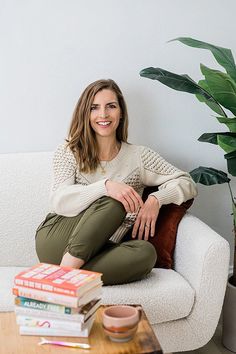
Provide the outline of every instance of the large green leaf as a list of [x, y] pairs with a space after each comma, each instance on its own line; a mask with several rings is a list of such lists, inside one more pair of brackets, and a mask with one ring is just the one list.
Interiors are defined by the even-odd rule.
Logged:
[[[208, 99], [204, 96], [200, 94], [196, 94], [197, 99], [201, 102], [203, 102], [209, 106], [213, 111], [219, 114], [225, 116], [223, 117], [227, 117], [226, 113], [224, 111], [220, 105], [217, 101], [210, 100]], [[198, 83], [198, 85], [204, 89], [206, 91], [213, 96], [207, 84], [206, 80], [200, 80]]]
[[236, 151], [236, 133], [235, 136], [219, 135], [218, 133], [217, 138], [217, 142], [220, 147], [227, 153], [229, 153], [235, 151]]
[[236, 151], [234, 151], [225, 155], [224, 156], [227, 161], [227, 163], [228, 171], [231, 175], [236, 176]]
[[230, 137], [234, 139], [236, 139], [236, 133], [226, 132], [217, 132], [215, 133], [205, 133], [201, 135], [198, 139], [198, 141], [203, 142], [205, 142], [218, 145], [218, 136], [225, 136]]
[[230, 110], [235, 116], [236, 114], [236, 83], [233, 81], [229, 75], [221, 72], [220, 71], [211, 69], [201, 64], [201, 69], [202, 73], [205, 77], [207, 84], [215, 99], [222, 105], [226, 108]]
[[236, 133], [236, 117], [231, 118], [217, 117], [216, 117], [219, 123], [223, 123], [224, 124], [229, 128], [230, 132], [232, 132]]
[[200, 183], [204, 185], [210, 185], [228, 183], [230, 182], [230, 180], [225, 172], [212, 168], [201, 166], [191, 171], [190, 174], [193, 179], [196, 183]]
[[215, 58], [218, 63], [225, 68], [226, 72], [236, 81], [236, 68], [234, 59], [232, 53], [230, 49], [217, 46], [213, 45], [209, 43], [200, 41], [189, 37], [181, 37], [171, 40], [174, 41], [179, 41], [186, 45], [197, 48], [206, 49], [211, 51]]
[[154, 80], [156, 80], [171, 88], [176, 90], [194, 94], [200, 94], [210, 101], [215, 101], [214, 97], [202, 88], [192, 79], [187, 75], [186, 74], [182, 75], [179, 75], [165, 70], [161, 68], [156, 68], [150, 67], [144, 69], [140, 71], [140, 76], [148, 78]]

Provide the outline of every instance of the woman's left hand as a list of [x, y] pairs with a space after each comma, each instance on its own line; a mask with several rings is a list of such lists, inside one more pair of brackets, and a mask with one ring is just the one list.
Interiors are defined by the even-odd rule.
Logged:
[[136, 237], [138, 233], [138, 239], [140, 239], [144, 238], [144, 240], [148, 240], [149, 236], [153, 237], [155, 232], [155, 226], [157, 218], [159, 213], [160, 207], [158, 199], [153, 196], [149, 196], [145, 203], [144, 204], [140, 209], [138, 213], [138, 215], [134, 224], [132, 234], [132, 238], [136, 238]]

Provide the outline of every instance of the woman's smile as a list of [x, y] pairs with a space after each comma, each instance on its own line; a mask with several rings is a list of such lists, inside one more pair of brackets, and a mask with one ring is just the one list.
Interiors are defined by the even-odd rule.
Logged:
[[108, 127], [111, 123], [111, 121], [100, 121], [96, 123], [99, 124], [97, 125], [104, 127]]

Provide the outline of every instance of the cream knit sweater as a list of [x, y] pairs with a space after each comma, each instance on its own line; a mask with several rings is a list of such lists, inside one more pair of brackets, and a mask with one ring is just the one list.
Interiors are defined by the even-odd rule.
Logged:
[[[73, 154], [69, 148], [66, 148], [65, 144], [59, 146], [55, 152], [53, 164], [54, 172], [54, 181], [50, 198], [50, 207], [51, 211], [64, 216], [71, 217], [77, 215], [88, 207], [92, 203], [99, 198], [108, 194], [105, 185], [105, 181], [109, 179], [120, 182], [123, 182], [132, 187], [141, 195], [145, 186], [158, 186], [159, 190], [153, 194], [158, 200], [160, 205], [172, 203], [179, 205], [183, 202], [196, 196], [197, 195], [196, 186], [188, 173], [179, 170], [164, 160], [160, 155], [149, 148], [125, 143], [121, 143], [121, 148], [117, 156], [112, 160], [108, 162], [101, 162], [103, 168], [106, 172], [104, 174], [102, 168], [98, 167], [96, 172], [87, 174], [79, 171]], [[119, 242], [127, 231], [135, 221], [136, 217], [136, 213], [128, 213], [123, 224], [119, 228], [111, 238], [114, 242]]]

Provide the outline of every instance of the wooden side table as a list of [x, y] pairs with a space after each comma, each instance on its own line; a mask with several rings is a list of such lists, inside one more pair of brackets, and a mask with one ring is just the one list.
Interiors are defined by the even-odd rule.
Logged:
[[70, 353], [91, 354], [150, 354], [163, 354], [159, 343], [143, 310], [142, 312], [142, 316], [136, 333], [132, 341], [121, 343], [112, 342], [105, 334], [103, 330], [101, 320], [102, 316], [102, 312], [105, 306], [101, 306], [97, 311], [97, 316], [90, 334], [89, 338], [61, 337], [45, 337], [49, 339], [64, 341], [89, 343], [92, 346], [90, 350], [68, 348], [51, 345], [45, 345], [39, 346], [40, 336], [20, 336], [14, 312], [0, 313], [0, 354], [37, 354], [46, 353], [54, 354], [59, 353], [66, 354]]

